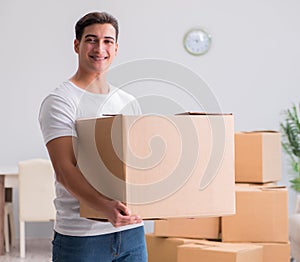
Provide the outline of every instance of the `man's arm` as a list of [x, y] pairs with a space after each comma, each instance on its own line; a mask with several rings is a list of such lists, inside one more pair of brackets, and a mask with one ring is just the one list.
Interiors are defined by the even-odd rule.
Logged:
[[124, 204], [119, 201], [112, 200], [104, 196], [91, 186], [76, 166], [76, 161], [73, 144], [73, 137], [69, 136], [55, 138], [46, 144], [56, 175], [57, 181], [61, 183], [64, 187], [80, 201], [94, 209], [99, 211], [116, 227], [132, 224], [141, 223], [141, 218], [135, 215], [130, 215], [128, 208]]

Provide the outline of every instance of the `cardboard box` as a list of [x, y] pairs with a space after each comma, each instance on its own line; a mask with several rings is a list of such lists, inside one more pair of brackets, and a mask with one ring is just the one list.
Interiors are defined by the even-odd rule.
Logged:
[[255, 132], [239, 132], [235, 134], [235, 182], [263, 183], [277, 181], [281, 179], [281, 137], [279, 132], [269, 131], [260, 131]]
[[[78, 139], [78, 146], [77, 163], [84, 176], [95, 189], [110, 198], [119, 200], [125, 203], [133, 214], [138, 214], [145, 219], [181, 217], [217, 216], [235, 214], [234, 173], [234, 127], [232, 115], [203, 115], [194, 113], [190, 115], [164, 116], [154, 115], [134, 116], [117, 115], [94, 119], [79, 120], [76, 124]], [[103, 218], [101, 213], [93, 210], [81, 203], [80, 208], [81, 216], [91, 218]]]
[[257, 245], [251, 244], [234, 244], [211, 242], [212, 243], [206, 242], [208, 243], [193, 243], [182, 245], [177, 248], [178, 254], [178, 262], [197, 262], [201, 261], [214, 262], [263, 262], [263, 251], [262, 247]]
[[172, 238], [158, 237], [152, 234], [146, 234], [146, 240], [148, 255], [148, 262], [177, 262], [177, 247], [184, 244], [197, 242], [197, 240], [192, 239], [176, 238]]
[[290, 262], [290, 243], [257, 243], [263, 247], [263, 262]]
[[271, 187], [249, 185], [247, 186], [236, 186], [236, 215], [221, 218], [222, 223], [222, 241], [227, 242], [275, 242], [288, 243], [288, 193], [286, 188], [277, 186]]
[[211, 217], [209, 218], [176, 218], [164, 220], [158, 220], [154, 221], [154, 235], [158, 236], [169, 237], [197, 238], [200, 239], [218, 239], [220, 231], [220, 217]]

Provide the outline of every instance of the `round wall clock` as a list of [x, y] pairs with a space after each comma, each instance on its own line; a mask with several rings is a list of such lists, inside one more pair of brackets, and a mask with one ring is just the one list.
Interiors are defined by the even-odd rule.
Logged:
[[205, 54], [209, 49], [211, 45], [211, 37], [205, 30], [197, 28], [196, 28], [189, 30], [185, 35], [183, 41], [184, 46], [187, 52], [193, 55], [197, 56]]

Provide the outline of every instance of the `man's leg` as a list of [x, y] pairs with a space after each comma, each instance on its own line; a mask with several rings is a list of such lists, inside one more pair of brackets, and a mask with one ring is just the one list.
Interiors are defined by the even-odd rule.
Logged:
[[147, 262], [148, 260], [146, 245], [145, 238], [144, 228], [143, 226], [123, 231], [118, 233], [120, 235], [115, 243], [119, 243], [119, 250], [116, 250], [114, 262]]
[[53, 257], [52, 258], [53, 262], [97, 262], [101, 261], [110, 262], [112, 261], [111, 244], [112, 234], [103, 235], [97, 236], [79, 237], [73, 236], [66, 236], [55, 232], [54, 239], [52, 242], [53, 246], [52, 253]]

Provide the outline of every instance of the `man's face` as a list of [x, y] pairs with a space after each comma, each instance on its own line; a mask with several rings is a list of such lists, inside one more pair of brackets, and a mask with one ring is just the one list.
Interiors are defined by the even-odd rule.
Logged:
[[79, 57], [79, 69], [86, 73], [91, 74], [100, 74], [107, 71], [114, 59], [117, 53], [118, 48], [118, 44], [116, 42], [116, 35], [115, 28], [110, 24], [92, 24], [94, 25], [87, 26], [84, 30], [81, 41], [75, 40], [74, 43], [74, 48]]

